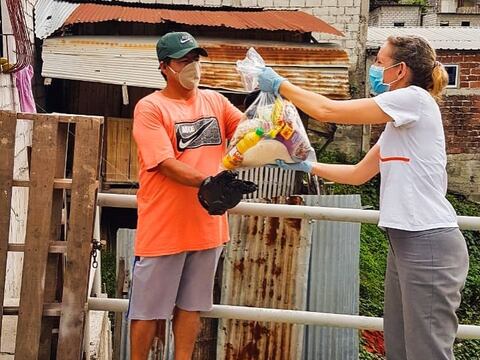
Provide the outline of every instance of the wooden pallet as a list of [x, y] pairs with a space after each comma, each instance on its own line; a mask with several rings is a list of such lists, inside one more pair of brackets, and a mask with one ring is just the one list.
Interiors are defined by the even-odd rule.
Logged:
[[[0, 315], [18, 313], [18, 319], [15, 354], [15, 359], [27, 360], [42, 359], [80, 359], [82, 355], [84, 321], [87, 309], [86, 305], [91, 246], [98, 185], [100, 140], [103, 118], [87, 116], [40, 114], [19, 114], [0, 110], [0, 307]], [[18, 119], [33, 121], [33, 134], [29, 181], [17, 181], [13, 180], [15, 130]], [[9, 244], [9, 233], [12, 191], [13, 186], [28, 187], [29, 198], [25, 244]], [[20, 302], [18, 309], [3, 309], [7, 251], [23, 251], [24, 255]], [[69, 171], [70, 177], [66, 178], [67, 166], [70, 162]], [[73, 147], [67, 145], [74, 142]]]

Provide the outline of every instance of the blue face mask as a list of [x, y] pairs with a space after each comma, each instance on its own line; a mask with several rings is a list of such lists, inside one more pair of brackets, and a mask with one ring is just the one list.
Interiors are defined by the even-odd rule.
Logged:
[[397, 64], [390, 66], [386, 68], [374, 65], [371, 66], [369, 70], [369, 75], [370, 87], [374, 95], [378, 95], [382, 93], [386, 92], [390, 90], [390, 85], [400, 79], [395, 80], [388, 84], [384, 83], [384, 71], [393, 67], [400, 65], [402, 63], [397, 63]]

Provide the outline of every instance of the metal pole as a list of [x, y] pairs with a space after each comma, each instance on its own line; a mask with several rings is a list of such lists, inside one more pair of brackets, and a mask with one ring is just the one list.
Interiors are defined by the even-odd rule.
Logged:
[[[267, 204], [242, 202], [234, 208], [229, 210], [229, 214], [244, 215], [266, 216], [271, 217], [283, 217], [348, 222], [356, 222], [377, 224], [379, 217], [379, 210], [368, 210], [305, 206], [297, 206], [277, 204]], [[100, 193], [98, 195], [98, 206], [108, 207], [136, 208], [136, 195], [127, 195]], [[458, 223], [461, 229], [466, 230], [480, 230], [480, 217], [458, 216]]]
[[[276, 322], [324, 326], [331, 327], [352, 328], [359, 329], [383, 331], [383, 318], [369, 317], [362, 316], [314, 312], [248, 307], [224, 305], [214, 305], [212, 311], [208, 312], [202, 312], [200, 316], [211, 318], [221, 318], [242, 320]], [[89, 298], [88, 303], [89, 310], [124, 312], [128, 310], [128, 299], [122, 299], [94, 298]], [[480, 326], [466, 325], [460, 325], [457, 333], [457, 337], [463, 339], [480, 339]]]

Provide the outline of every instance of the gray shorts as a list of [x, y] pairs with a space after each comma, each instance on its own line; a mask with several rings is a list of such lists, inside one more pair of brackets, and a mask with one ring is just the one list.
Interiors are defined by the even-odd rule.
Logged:
[[186, 311], [210, 311], [213, 304], [213, 294], [214, 278], [218, 261], [224, 246], [216, 248], [198, 251], [183, 252], [178, 254], [153, 257], [136, 257], [133, 268], [129, 307], [127, 317], [132, 320], [144, 320], [169, 319], [175, 306]]

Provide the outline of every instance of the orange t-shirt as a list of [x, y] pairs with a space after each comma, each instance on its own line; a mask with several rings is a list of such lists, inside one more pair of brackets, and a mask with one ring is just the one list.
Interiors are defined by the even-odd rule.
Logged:
[[165, 160], [172, 158], [184, 162], [208, 176], [217, 174], [220, 170], [220, 162], [226, 147], [226, 139], [231, 138], [242, 115], [223, 95], [211, 90], [198, 90], [196, 95], [187, 101], [168, 98], [159, 91], [154, 92], [139, 101], [134, 110], [133, 135], [137, 144], [140, 169], [139, 174], [140, 187], [137, 194], [138, 212], [137, 233], [135, 243], [135, 256], [158, 256], [217, 247], [229, 240], [227, 216], [210, 216], [200, 204], [197, 197], [198, 189], [180, 184], [163, 175], [158, 171], [149, 171]]

